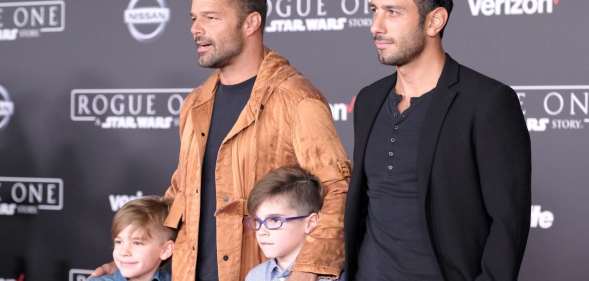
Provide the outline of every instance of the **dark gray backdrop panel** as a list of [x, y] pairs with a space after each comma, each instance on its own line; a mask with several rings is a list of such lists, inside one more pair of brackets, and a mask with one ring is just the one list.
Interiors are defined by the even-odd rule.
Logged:
[[[163, 2], [169, 10], [169, 20], [163, 32], [151, 42], [140, 42], [132, 37], [124, 21], [124, 11], [132, 1], [15, 1], [0, 1], [0, 38], [8, 35], [2, 30], [15, 30], [26, 36], [41, 30], [38, 25], [16, 26], [12, 16], [19, 7], [21, 20], [25, 13], [42, 13], [44, 27], [50, 27], [50, 6], [57, 16], [65, 15], [64, 30], [57, 32], [40, 31], [39, 37], [0, 41], [0, 84], [7, 94], [0, 95], [0, 279], [15, 279], [24, 272], [26, 280], [82, 280], [88, 270], [111, 258], [110, 223], [113, 213], [111, 203], [121, 203], [134, 195], [163, 194], [177, 161], [178, 137], [176, 125], [166, 129], [103, 129], [95, 121], [81, 121], [71, 115], [81, 114], [79, 94], [89, 99], [100, 96], [111, 102], [116, 94], [125, 99], [143, 97], [141, 117], [177, 117], [166, 108], [171, 96], [184, 96], [187, 90], [201, 83], [211, 71], [197, 67], [194, 47], [189, 30], [188, 1], [139, 0], [136, 7], [156, 7]], [[505, 5], [499, 8], [501, 15], [473, 15], [471, 6], [480, 3], [491, 6], [495, 1], [469, 0], [456, 2], [444, 40], [447, 51], [458, 61], [513, 86], [519, 93], [531, 133], [533, 153], [533, 224], [520, 280], [585, 280], [589, 274], [586, 267], [589, 227], [584, 218], [589, 210], [584, 201], [589, 195], [587, 188], [588, 98], [589, 48], [585, 28], [589, 22], [584, 13], [589, 7], [586, 1], [564, 1], [524, 0], [527, 9], [552, 6], [552, 13], [505, 15]], [[342, 30], [282, 32], [268, 32], [265, 37], [267, 45], [283, 54], [325, 94], [332, 106], [337, 129], [350, 156], [353, 148], [351, 103], [360, 88], [393, 71], [377, 62], [369, 31], [370, 17], [364, 0], [273, 0], [267, 26], [285, 28], [299, 21], [309, 30], [311, 21], [326, 21], [325, 27]], [[62, 180], [63, 201], [50, 194], [52, 180]], [[149, 115], [146, 102], [152, 95], [155, 113]], [[7, 104], [13, 105], [13, 113], [6, 124], [1, 125], [7, 117]], [[104, 124], [105, 116], [118, 116], [111, 109], [97, 119]], [[43, 209], [42, 205], [63, 203], [57, 210]], [[26, 202], [16, 202], [22, 189], [27, 191]], [[154, 30], [157, 25], [137, 26], [143, 32]], [[36, 187], [44, 194], [42, 200], [35, 200]], [[122, 114], [138, 121], [127, 108]]]

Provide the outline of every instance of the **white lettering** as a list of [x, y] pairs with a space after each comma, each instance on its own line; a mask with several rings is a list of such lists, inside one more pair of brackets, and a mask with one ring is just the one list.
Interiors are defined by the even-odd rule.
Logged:
[[[564, 100], [560, 93], [555, 92], [551, 92], [545, 97], [544, 102], [544, 107], [546, 112], [551, 115], [557, 115], [561, 113], [564, 107]], [[557, 106], [555, 110], [552, 110], [549, 106], [549, 102], [550, 100], [554, 100], [555, 97], [556, 99], [556, 104]]]
[[181, 110], [182, 105], [184, 100], [182, 96], [178, 94], [173, 94], [175, 95], [170, 96], [167, 103], [167, 107], [170, 114], [175, 115], [179, 115]]
[[524, 100], [526, 96], [526, 93], [524, 92], [517, 92], [517, 96], [519, 100], [521, 109], [522, 109], [523, 114], [526, 114], [526, 111], [524, 107]]
[[[92, 101], [92, 108], [94, 113], [100, 115], [101, 115], [105, 114], [108, 109], [108, 103], [107, 98], [103, 95], [97, 95]], [[101, 103], [101, 107], [99, 107], [99, 102]]]
[[25, 8], [24, 7], [20, 7], [16, 9], [13, 15], [13, 20], [16, 26], [20, 28], [24, 27], [26, 25], [28, 21], [29, 15]]
[[147, 114], [150, 115], [155, 115], [156, 113], [156, 112], [153, 107], [154, 105], [154, 101], [156, 97], [155, 95], [151, 94], [149, 95], [147, 95]]
[[551, 121], [547, 118], [539, 118], [541, 119], [533, 118], [527, 118], [526, 120], [526, 124], [529, 131], [545, 131], [547, 128], [547, 124]]
[[[0, 215], [14, 215], [17, 207], [17, 205], [15, 204], [0, 203]], [[0, 279], [0, 281], [5, 280], [11, 280], [9, 279]]]
[[481, 14], [485, 16], [500, 15], [525, 15], [543, 14], [545, 13], [550, 14], [553, 12], [554, 4], [553, 0], [468, 0], [469, 7], [472, 15], [477, 16]]
[[17, 183], [13, 185], [11, 192], [12, 199], [17, 203], [21, 203], [25, 201], [27, 196], [26, 187], [23, 183]]
[[347, 119], [348, 113], [348, 109], [346, 104], [344, 103], [337, 103], [335, 104], [329, 104], [332, 113], [332, 117], [334, 121], [346, 121]]
[[570, 114], [572, 115], [576, 115], [575, 106], [582, 111], [585, 115], [589, 115], [589, 92], [584, 92], [583, 94], [584, 100], [580, 100], [576, 94], [575, 93], [571, 93], [571, 103]]
[[18, 29], [0, 29], [0, 40], [4, 41], [5, 40], [16, 40], [17, 38], [18, 33]]
[[109, 195], [109, 201], [111, 206], [111, 210], [114, 212], [121, 208], [121, 207], [129, 201], [139, 198], [143, 197], [143, 195], [142, 191], [137, 191], [136, 195]]
[[55, 190], [57, 187], [57, 185], [55, 184], [48, 184], [47, 187], [47, 194], [46, 203], [51, 204], [57, 204], [58, 202], [56, 196], [55, 198], [56, 194]]
[[554, 220], [554, 215], [552, 212], [545, 210], [547, 211], [542, 211], [540, 205], [532, 205], [531, 208], [531, 214], [530, 227], [535, 228], [539, 227], [543, 229], [547, 229], [551, 227], [552, 227]]
[[88, 96], [84, 95], [77, 95], [77, 102], [78, 108], [77, 112], [79, 115], [82, 114], [91, 114], [90, 109], [89, 110], [88, 105], [89, 99], [88, 101]]

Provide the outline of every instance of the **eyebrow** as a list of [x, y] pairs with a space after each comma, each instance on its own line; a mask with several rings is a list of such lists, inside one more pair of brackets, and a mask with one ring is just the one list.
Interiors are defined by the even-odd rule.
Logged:
[[287, 215], [281, 214], [269, 214], [265, 217], [267, 218], [274, 217], [280, 217], [285, 216]]
[[139, 236], [132, 236], [131, 239], [134, 240], [147, 240], [147, 236], [143, 235]]
[[387, 5], [384, 5], [378, 6], [371, 2], [370, 3], [370, 7], [379, 8], [390, 10], [406, 10], [406, 8], [402, 6], [398, 5], [391, 4]]
[[[199, 12], [199, 14], [206, 15], [219, 15], [220, 13], [221, 12], [213, 11], [202, 11], [204, 12]], [[188, 14], [192, 17], [196, 17], [197, 15], [195, 13], [191, 12]]]

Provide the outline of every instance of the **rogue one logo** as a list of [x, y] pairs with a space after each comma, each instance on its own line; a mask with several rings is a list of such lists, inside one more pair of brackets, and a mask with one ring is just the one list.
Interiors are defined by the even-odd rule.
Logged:
[[165, 0], [154, 0], [158, 6], [144, 6], [138, 7], [138, 3], [143, 0], [131, 0], [127, 8], [124, 13], [124, 19], [132, 36], [139, 42], [146, 42], [153, 41], [162, 34], [170, 18], [170, 11], [166, 4]]
[[14, 111], [14, 105], [12, 101], [10, 99], [8, 93], [4, 87], [0, 85], [0, 129], [4, 128], [8, 123]]
[[40, 37], [42, 33], [51, 32], [61, 32], [65, 30], [65, 2], [62, 0], [54, 0], [52, 1], [30, 1], [4, 2], [0, 3], [0, 41], [13, 41], [22, 38], [35, 38]]
[[39, 210], [63, 210], [64, 187], [63, 180], [59, 178], [31, 178], [9, 177], [0, 177], [0, 215], [29, 214], [37, 214]]
[[485, 16], [504, 15], [523, 15], [546, 14], [551, 14], [555, 3], [558, 5], [559, 1], [553, 0], [468, 0], [469, 7], [472, 15], [477, 17], [481, 14]]
[[185, 97], [192, 89], [73, 89], [71, 95], [71, 121], [92, 121], [96, 125], [104, 129], [169, 129], [179, 124], [179, 114]]

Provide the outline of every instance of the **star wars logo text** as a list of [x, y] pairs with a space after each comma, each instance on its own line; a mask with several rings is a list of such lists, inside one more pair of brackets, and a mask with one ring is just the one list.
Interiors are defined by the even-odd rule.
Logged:
[[589, 85], [573, 85], [569, 86], [514, 86], [513, 89], [517, 92], [523, 112], [526, 117], [526, 121], [529, 131], [538, 131], [543, 132], [549, 130], [581, 130], [589, 126]]
[[330, 31], [340, 31], [347, 28], [364, 27], [369, 27], [372, 23], [369, 6], [369, 0], [268, 0], [268, 19], [265, 31], [269, 33], [278, 32], [297, 32]]
[[21, 38], [35, 38], [40, 37], [42, 33], [51, 32], [61, 32], [65, 30], [65, 2], [62, 0], [57, 1], [34, 1], [6, 2], [0, 3], [0, 41], [12, 41]]
[[0, 177], [0, 215], [31, 214], [37, 214], [39, 210], [63, 210], [63, 180], [55, 178], [31, 178], [9, 177]]
[[97, 126], [104, 129], [168, 129], [178, 126], [181, 107], [185, 97], [192, 89], [74, 89], [71, 93], [71, 121], [92, 122]]

